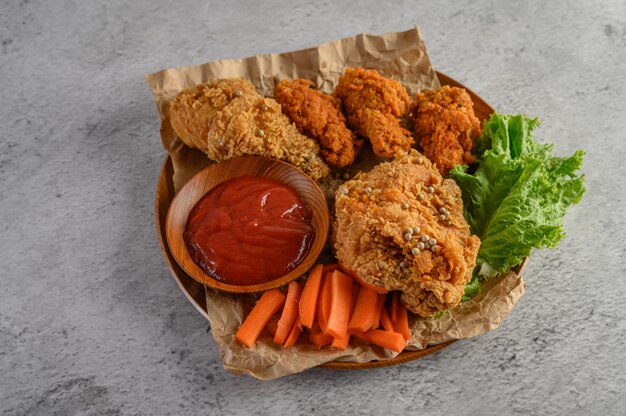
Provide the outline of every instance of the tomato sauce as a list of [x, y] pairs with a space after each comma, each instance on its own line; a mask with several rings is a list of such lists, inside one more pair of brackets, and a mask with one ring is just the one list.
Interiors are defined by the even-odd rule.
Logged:
[[218, 185], [201, 198], [189, 214], [183, 237], [193, 261], [207, 273], [222, 282], [235, 285], [251, 285], [266, 282], [282, 276], [292, 270], [304, 259], [308, 252], [315, 233], [312, 223], [312, 212], [293, 189], [284, 184], [267, 178], [245, 176], [228, 180]]

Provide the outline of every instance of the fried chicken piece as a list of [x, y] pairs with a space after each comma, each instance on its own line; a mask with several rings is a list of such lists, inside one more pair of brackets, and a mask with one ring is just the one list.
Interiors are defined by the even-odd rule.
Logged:
[[440, 89], [426, 91], [417, 95], [412, 106], [412, 113], [415, 119], [415, 129], [416, 137], [426, 156], [435, 163], [441, 174], [445, 176], [457, 164], [470, 164], [477, 158], [471, 153], [481, 132], [481, 125], [474, 113], [472, 100], [464, 88], [445, 86]]
[[302, 135], [281, 110], [280, 106], [275, 100], [261, 96], [250, 82], [237, 79], [229, 79], [191, 88], [182, 92], [173, 100], [170, 110], [170, 119], [175, 132], [187, 145], [203, 150], [213, 161], [220, 161], [240, 156], [249, 155], [265, 156], [283, 160], [301, 169], [315, 180], [328, 176], [331, 171], [319, 154], [319, 145], [312, 139]]
[[210, 123], [217, 112], [238, 94], [255, 94], [256, 90], [253, 84], [245, 80], [239, 79], [223, 79], [206, 84], [202, 84], [182, 91], [170, 103], [170, 122], [175, 132], [182, 141], [189, 146], [207, 152], [207, 137]]
[[300, 132], [317, 140], [322, 148], [321, 153], [327, 164], [334, 168], [343, 168], [352, 164], [363, 141], [357, 141], [355, 135], [346, 126], [345, 116], [341, 112], [341, 103], [337, 98], [314, 89], [314, 83], [308, 80], [298, 79], [294, 81], [284, 80], [278, 83], [275, 87], [274, 97], [281, 106], [284, 113], [293, 121]]
[[421, 316], [426, 317], [459, 304], [465, 288], [471, 277], [480, 243], [479, 238], [470, 234], [469, 227], [464, 218], [461, 191], [452, 179], [443, 179], [431, 162], [416, 151], [412, 150], [394, 161], [380, 164], [367, 173], [360, 173], [340, 187], [336, 193], [334, 229], [332, 241], [337, 259], [348, 269], [353, 271], [366, 282], [393, 290], [402, 290], [401, 299], [411, 311]]
[[410, 99], [404, 87], [397, 81], [383, 77], [377, 71], [360, 68], [347, 68], [344, 74], [339, 79], [335, 94], [343, 103], [343, 107], [348, 117], [349, 126], [356, 131], [356, 133], [369, 139], [372, 144], [374, 152], [379, 156], [392, 158], [399, 152], [406, 152], [410, 149], [413, 139], [409, 131], [401, 127], [399, 117], [405, 116], [409, 109]]

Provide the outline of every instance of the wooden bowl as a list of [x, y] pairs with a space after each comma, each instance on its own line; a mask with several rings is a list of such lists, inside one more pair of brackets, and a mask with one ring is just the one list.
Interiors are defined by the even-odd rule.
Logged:
[[[301, 171], [287, 163], [270, 158], [255, 156], [246, 156], [232, 159], [211, 165], [197, 173], [175, 196], [169, 208], [166, 221], [166, 231], [167, 241], [172, 254], [179, 266], [188, 274], [202, 284], [222, 291], [234, 293], [249, 293], [263, 291], [282, 286], [303, 275], [314, 263], [319, 256], [326, 242], [329, 228], [329, 215], [328, 206], [323, 193], [314, 181]], [[200, 199], [210, 190], [224, 181], [241, 176], [265, 177], [286, 184], [297, 192], [304, 202], [313, 212], [312, 223], [315, 229], [315, 235], [307, 255], [295, 268], [285, 275], [270, 281], [254, 285], [232, 285], [217, 280], [200, 268], [192, 259], [183, 239], [183, 235], [189, 213]]]
[[[175, 194], [173, 179], [174, 170], [171, 157], [166, 155], [163, 162], [158, 180], [155, 198], [155, 218], [157, 233], [164, 258], [173, 278], [185, 296], [201, 315], [208, 319], [206, 301], [205, 289], [203, 285], [194, 279], [181, 268], [175, 260], [165, 241], [165, 226], [168, 209]], [[445, 343], [431, 346], [419, 351], [404, 351], [392, 359], [365, 363], [343, 362], [328, 362], [319, 367], [340, 370], [353, 370], [377, 368], [396, 365], [412, 361], [434, 353], [447, 347], [457, 341], [450, 341]], [[481, 121], [486, 119], [495, 111], [488, 103], [475, 93], [457, 81], [441, 72], [437, 72], [441, 85], [447, 85], [465, 88], [473, 100], [475, 114]], [[528, 259], [515, 271], [521, 276], [528, 260]]]

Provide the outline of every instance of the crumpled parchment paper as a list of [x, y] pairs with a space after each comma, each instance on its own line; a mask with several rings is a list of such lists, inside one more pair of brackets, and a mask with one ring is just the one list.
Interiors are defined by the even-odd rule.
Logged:
[[[164, 148], [172, 158], [174, 169], [174, 185], [176, 192], [198, 171], [211, 163], [203, 152], [187, 147], [174, 133], [169, 122], [169, 105], [174, 96], [183, 89], [216, 79], [237, 77], [250, 80], [262, 94], [271, 96], [276, 82], [283, 79], [307, 78], [314, 81], [319, 89], [330, 94], [345, 68], [359, 66], [376, 69], [384, 75], [401, 81], [412, 94], [424, 89], [437, 88], [441, 85], [431, 64], [418, 26], [411, 30], [381, 35], [362, 34], [298, 51], [279, 54], [258, 55], [243, 59], [213, 61], [202, 65], [168, 69], [146, 76], [161, 117], [161, 136]], [[251, 350], [243, 347], [234, 340], [234, 335], [244, 318], [244, 312], [254, 304], [255, 295], [231, 295], [206, 288], [207, 312], [213, 336], [219, 348], [225, 368], [234, 373], [251, 375], [257, 378], [267, 380], [299, 372], [330, 361], [366, 362], [394, 358], [397, 354], [382, 348], [353, 341], [346, 351], [337, 351], [327, 348], [319, 350], [314, 346], [303, 343], [287, 349], [274, 345], [269, 334], [263, 334]], [[411, 325], [412, 337], [406, 349], [417, 350], [451, 340], [469, 338], [496, 328], [507, 315], [524, 292], [524, 281], [516, 273], [511, 272], [484, 284], [480, 295], [460, 305], [437, 319], [416, 318]]]

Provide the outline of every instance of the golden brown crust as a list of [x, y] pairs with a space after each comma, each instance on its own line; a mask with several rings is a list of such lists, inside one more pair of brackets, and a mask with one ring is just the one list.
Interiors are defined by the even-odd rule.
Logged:
[[210, 122], [217, 112], [239, 93], [251, 94], [256, 93], [256, 89], [250, 82], [240, 79], [224, 79], [207, 84], [203, 84], [181, 91], [172, 101], [170, 105], [170, 120], [172, 127], [177, 135], [188, 146], [207, 152], [207, 136]]
[[[335, 194], [335, 221], [332, 240], [337, 259], [346, 267], [355, 272], [368, 283], [379, 285], [391, 290], [402, 290], [402, 300], [413, 312], [422, 316], [430, 316], [440, 311], [458, 305], [472, 274], [480, 241], [478, 237], [470, 235], [469, 227], [463, 217], [461, 193], [454, 181], [443, 178], [430, 162], [413, 149], [409, 154], [388, 163], [383, 163], [345, 183]], [[414, 255], [412, 250], [419, 247], [419, 242], [431, 244], [430, 239], [436, 239], [435, 252], [425, 246]], [[413, 232], [409, 241], [405, 237], [406, 228], [420, 227], [419, 232]]]
[[183, 91], [176, 96], [170, 105], [170, 118], [172, 126], [177, 135], [188, 145], [199, 149], [206, 153], [212, 160], [219, 161], [245, 155], [261, 155], [283, 160], [295, 165], [316, 180], [328, 175], [331, 171], [319, 154], [319, 146], [314, 140], [301, 134], [285, 115], [281, 112], [280, 106], [275, 100], [262, 97], [250, 82], [239, 79], [224, 79], [190, 88]]
[[367, 138], [371, 141], [375, 154], [384, 157], [393, 157], [399, 153], [407, 152], [410, 148], [413, 140], [409, 131], [401, 127], [399, 117], [405, 116], [408, 112], [410, 99], [404, 87], [397, 81], [383, 77], [377, 71], [360, 68], [348, 68], [339, 79], [335, 94], [343, 102], [343, 107], [347, 114], [350, 127], [358, 134]]
[[354, 162], [356, 152], [360, 146], [356, 141], [356, 137], [346, 126], [346, 120], [340, 109], [341, 104], [337, 98], [313, 89], [314, 83], [308, 80], [298, 79], [294, 81], [284, 80], [278, 83], [275, 88], [274, 97], [281, 106], [284, 113], [293, 121], [300, 132], [317, 140], [321, 147], [321, 153], [327, 163], [334, 168], [343, 168], [350, 165]]
[[417, 95], [412, 106], [412, 113], [415, 119], [415, 129], [416, 137], [426, 156], [437, 165], [438, 169], [442, 175], [446, 175], [457, 164], [470, 164], [476, 159], [472, 152], [476, 141], [481, 131], [480, 123], [474, 113], [472, 100], [468, 93], [462, 88], [445, 86], [440, 89], [425, 91]]

